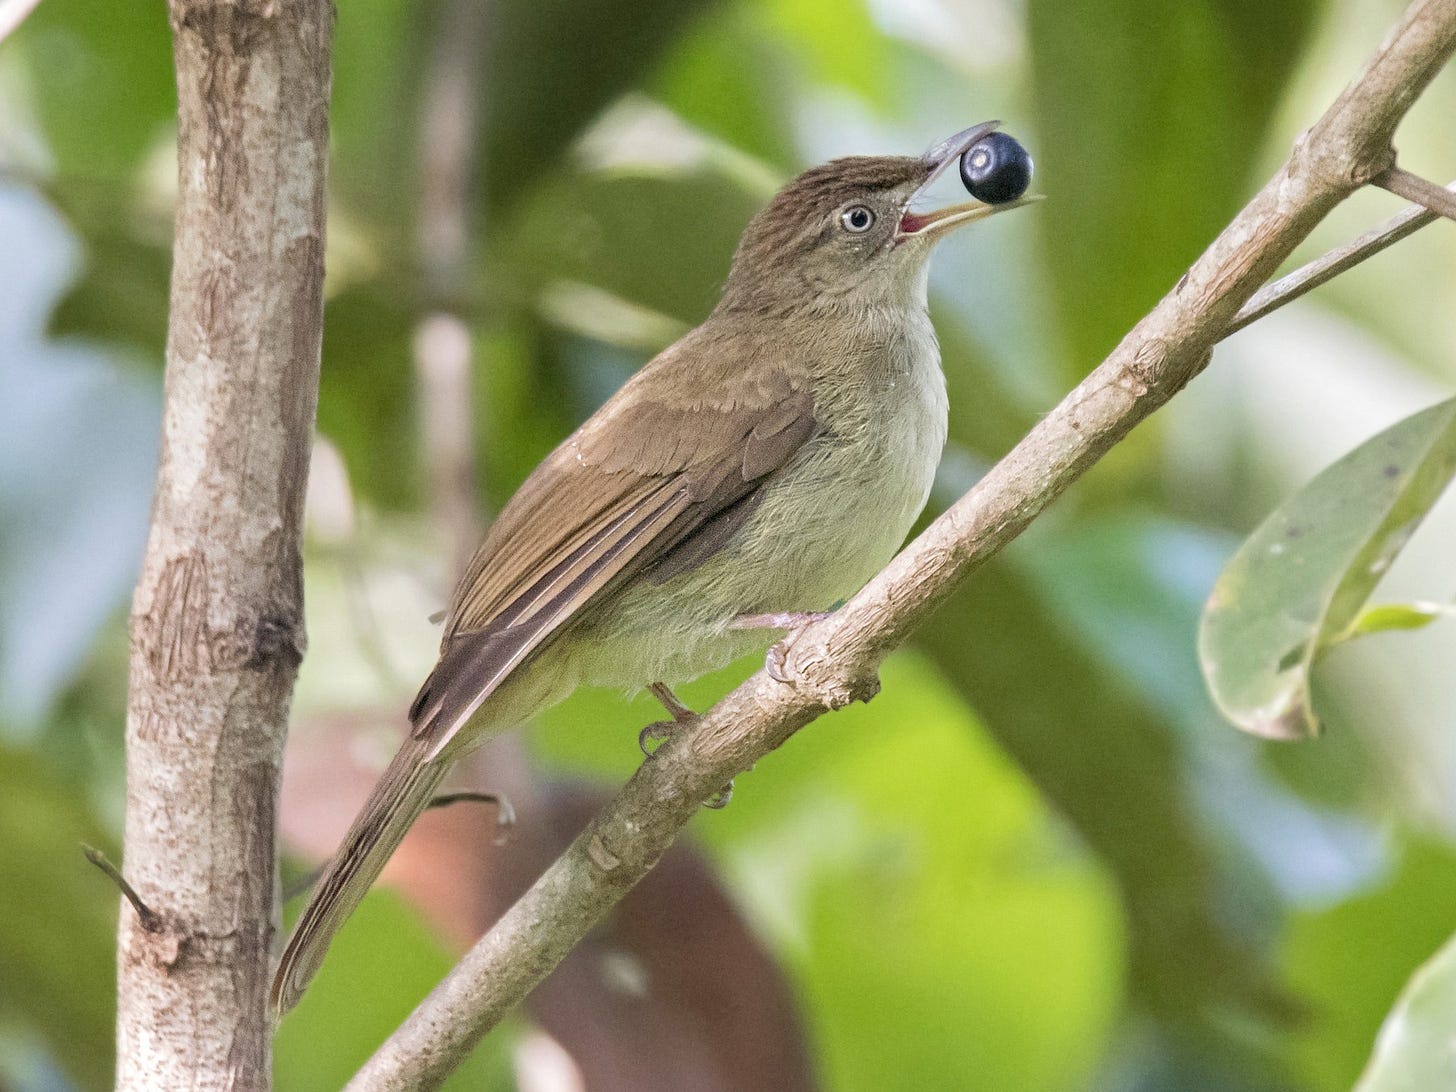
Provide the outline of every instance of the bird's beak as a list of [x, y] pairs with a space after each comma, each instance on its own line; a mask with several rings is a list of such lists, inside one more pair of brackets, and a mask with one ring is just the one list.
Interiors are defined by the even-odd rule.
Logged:
[[1013, 201], [995, 205], [975, 201], [952, 205], [941, 209], [924, 212], [911, 211], [910, 207], [968, 148], [998, 128], [1001, 122], [993, 120], [966, 129], [933, 146], [922, 158], [928, 170], [925, 179], [907, 199], [899, 221], [895, 238], [896, 243], [915, 238], [934, 241], [960, 226], [1040, 200], [1040, 195], [1031, 195]]

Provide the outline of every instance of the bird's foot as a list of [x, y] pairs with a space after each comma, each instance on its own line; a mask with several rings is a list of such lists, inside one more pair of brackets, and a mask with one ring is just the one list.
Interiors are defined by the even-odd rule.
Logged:
[[785, 636], [768, 649], [765, 660], [765, 667], [769, 675], [780, 683], [791, 684], [797, 681], [796, 674], [789, 665], [788, 658], [794, 643], [804, 628], [830, 617], [831, 611], [813, 612], [782, 612], [740, 615], [731, 621], [730, 627], [736, 629], [753, 629], [766, 628], [787, 630]]
[[639, 734], [639, 748], [646, 758], [651, 758], [657, 747], [683, 729], [690, 727], [698, 721], [698, 715], [681, 701], [665, 683], [657, 682], [649, 685], [648, 689], [670, 714], [672, 720], [654, 722], [643, 728]]
[[[671, 720], [654, 722], [643, 728], [638, 737], [639, 748], [647, 759], [652, 759], [657, 747], [683, 730], [689, 728], [699, 720], [699, 715], [682, 703], [665, 683], [652, 683], [648, 688], [670, 714]], [[704, 803], [704, 807], [716, 810], [726, 807], [732, 796], [734, 782], [730, 781]]]
[[760, 629], [764, 628], [790, 630], [795, 630], [830, 617], [833, 611], [818, 611], [816, 612], [779, 612], [756, 614], [745, 614], [736, 616], [729, 624], [732, 629]]

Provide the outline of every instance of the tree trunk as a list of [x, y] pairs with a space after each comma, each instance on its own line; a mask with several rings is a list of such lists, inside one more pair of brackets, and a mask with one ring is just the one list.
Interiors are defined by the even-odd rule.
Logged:
[[173, 0], [171, 7], [179, 104], [179, 178], [161, 455], [145, 562], [133, 600], [127, 743], [126, 876], [156, 918], [145, 923], [123, 902], [118, 945], [118, 1089], [260, 1089], [270, 1085], [270, 1032], [266, 1001], [275, 901], [275, 823], [280, 769], [292, 686], [303, 649], [301, 528], [320, 351], [332, 5], [326, 0]]

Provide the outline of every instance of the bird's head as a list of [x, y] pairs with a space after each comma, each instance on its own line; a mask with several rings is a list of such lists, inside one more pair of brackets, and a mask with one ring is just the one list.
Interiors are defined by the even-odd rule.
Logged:
[[920, 157], [858, 156], [837, 159], [804, 172], [785, 186], [748, 224], [737, 249], [719, 310], [747, 310], [769, 313], [842, 308], [923, 299], [925, 262], [934, 243], [958, 227], [1028, 202], [1028, 198], [994, 205], [973, 201], [927, 211], [910, 207], [967, 149], [995, 130], [998, 122], [986, 122], [943, 140]]

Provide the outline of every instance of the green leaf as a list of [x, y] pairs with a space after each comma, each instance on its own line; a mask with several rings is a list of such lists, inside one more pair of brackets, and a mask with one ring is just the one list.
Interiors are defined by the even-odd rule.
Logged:
[[[1260, 915], [1268, 904], [1257, 873], [1247, 868], [1236, 871], [1219, 855], [1216, 833], [1204, 825], [1195, 788], [1187, 779], [1189, 756], [1155, 689], [1197, 672], [1178, 664], [1163, 604], [1119, 578], [1116, 592], [1098, 592], [1117, 605], [1096, 634], [1085, 632], [1041, 565], [1027, 566], [1004, 556], [983, 567], [915, 637], [966, 696], [993, 735], [1116, 877], [1127, 921], [1129, 990], [1138, 1008], [1166, 1027], [1189, 1030], [1231, 1052], [1224, 1021], [1275, 1026], [1285, 1001], [1271, 985], [1258, 939], [1226, 912], [1231, 891], [1238, 891], [1240, 905]], [[1157, 653], [1145, 658], [1158, 683], [1133, 685], [1114, 668], [1103, 629], [1117, 631], [1130, 646]], [[1105, 577], [1110, 550], [1095, 550], [1081, 571], [1084, 586]], [[1174, 560], [1165, 540], [1160, 554], [1170, 565], [1187, 564], [1187, 549]], [[1192, 630], [1194, 607], [1185, 613], [1184, 633]], [[1034, 538], [1017, 546], [1022, 553], [1037, 544]]]
[[1456, 471], [1456, 402], [1454, 398], [1402, 420], [1333, 464], [1275, 512], [1247, 540], [1221, 574], [1203, 616], [1199, 637], [1200, 661], [1213, 698], [1226, 717], [1243, 730], [1274, 739], [1296, 739], [1317, 735], [1320, 726], [1310, 703], [1310, 669], [1321, 652], [1351, 635], [1363, 603]]
[[533, 303], [542, 290], [561, 281], [590, 285], [639, 306], [691, 324], [702, 321], [717, 302], [740, 230], [761, 204], [761, 197], [719, 170], [695, 169], [671, 176], [623, 171], [562, 174], [549, 185], [538, 187], [498, 246], [511, 280], [507, 289], [522, 303]]
[[1374, 633], [1392, 630], [1411, 630], [1423, 628], [1439, 618], [1453, 613], [1449, 606], [1431, 603], [1411, 603], [1407, 604], [1381, 604], [1365, 608], [1350, 626], [1345, 636], [1346, 640]]
[[1355, 1092], [1423, 1092], [1433, 1089], [1456, 1087], [1456, 1053], [1451, 1050], [1452, 1029], [1456, 1026], [1456, 936], [1452, 936], [1438, 952], [1413, 975], [1380, 1031], [1369, 1065], [1355, 1088]]
[[[739, 902], [795, 978], [822, 1064], [825, 1087], [845, 1090], [961, 1087], [970, 1072], [988, 1089], [1085, 1088], [1122, 1005], [1123, 929], [1111, 881], [975, 719], [957, 693], [925, 658], [901, 650], [883, 666], [883, 692], [868, 706], [853, 706], [819, 722], [737, 779], [731, 807], [702, 814], [689, 829], [721, 865]], [[537, 755], [558, 770], [605, 772], [618, 779], [640, 763], [635, 733], [662, 712], [649, 697], [628, 704], [603, 691], [581, 691], [541, 717], [532, 739]], [[762, 660], [755, 655], [678, 691], [691, 706], [702, 709]]]
[[29, 69], [47, 143], [55, 155], [59, 177], [81, 183], [126, 182], [149, 148], [175, 124], [175, 94], [171, 42], [165, 6], [153, 4], [114, 4], [104, 0], [58, 0], [40, 5], [15, 36]]
[[[449, 969], [453, 961], [412, 910], [390, 891], [372, 891], [340, 932], [321, 971], [300, 1004], [281, 1023], [274, 1043], [275, 1081], [279, 1088], [309, 1092], [321, 1092], [341, 1088]], [[508, 1070], [509, 1029], [491, 1036], [452, 1073], [445, 1089], [502, 1092], [511, 1087]], [[381, 959], [380, 952], [388, 952], [388, 963]]]
[[507, 205], [557, 161], [561, 151], [607, 104], [635, 85], [677, 39], [696, 16], [711, 6], [710, 0], [650, 0], [626, 5], [612, 0], [508, 0], [496, 7], [488, 88], [483, 184], [491, 206]]
[[1079, 377], [1171, 286], [1250, 193], [1249, 172], [1260, 152], [1262, 132], [1298, 59], [1318, 5], [1310, 0], [1271, 4], [1256, 0], [1195, 0], [1171, 5], [1158, 0], [1031, 0], [1026, 11], [1037, 104], [1037, 187], [1052, 197], [1037, 214], [1043, 225], [1052, 292], [1063, 320], [1071, 375]]
[[94, 820], [80, 790], [57, 782], [31, 754], [0, 747], [0, 877], [0, 923], [0, 1026], [19, 1026], [34, 1034], [54, 1061], [82, 1088], [109, 1087], [113, 1062], [113, 941], [119, 897], [113, 884], [87, 862], [81, 851], [82, 842], [104, 845], [112, 841]]
[[[1456, 898], [1456, 856], [1449, 845], [1435, 839], [1414, 836], [1398, 846], [1394, 869], [1378, 887], [1321, 910], [1297, 914], [1289, 923], [1282, 963], [1290, 982], [1306, 1006], [1306, 1017], [1285, 1039], [1296, 1087], [1333, 1091], [1351, 1088], [1368, 1060], [1383, 1020], [1388, 1025], [1398, 1017], [1386, 1017], [1405, 987], [1407, 1000], [1413, 996], [1406, 982], [1450, 935]], [[1423, 1092], [1456, 1087], [1450, 1078], [1410, 1084], [1361, 1085], [1360, 1092], [1391, 1092], [1402, 1087]], [[1412, 1019], [1435, 1018], [1433, 992], [1420, 990], [1421, 998], [1409, 1010]], [[1447, 1042], [1453, 1025], [1449, 1020], [1443, 1025]], [[1383, 1054], [1392, 1041], [1377, 1050]]]

